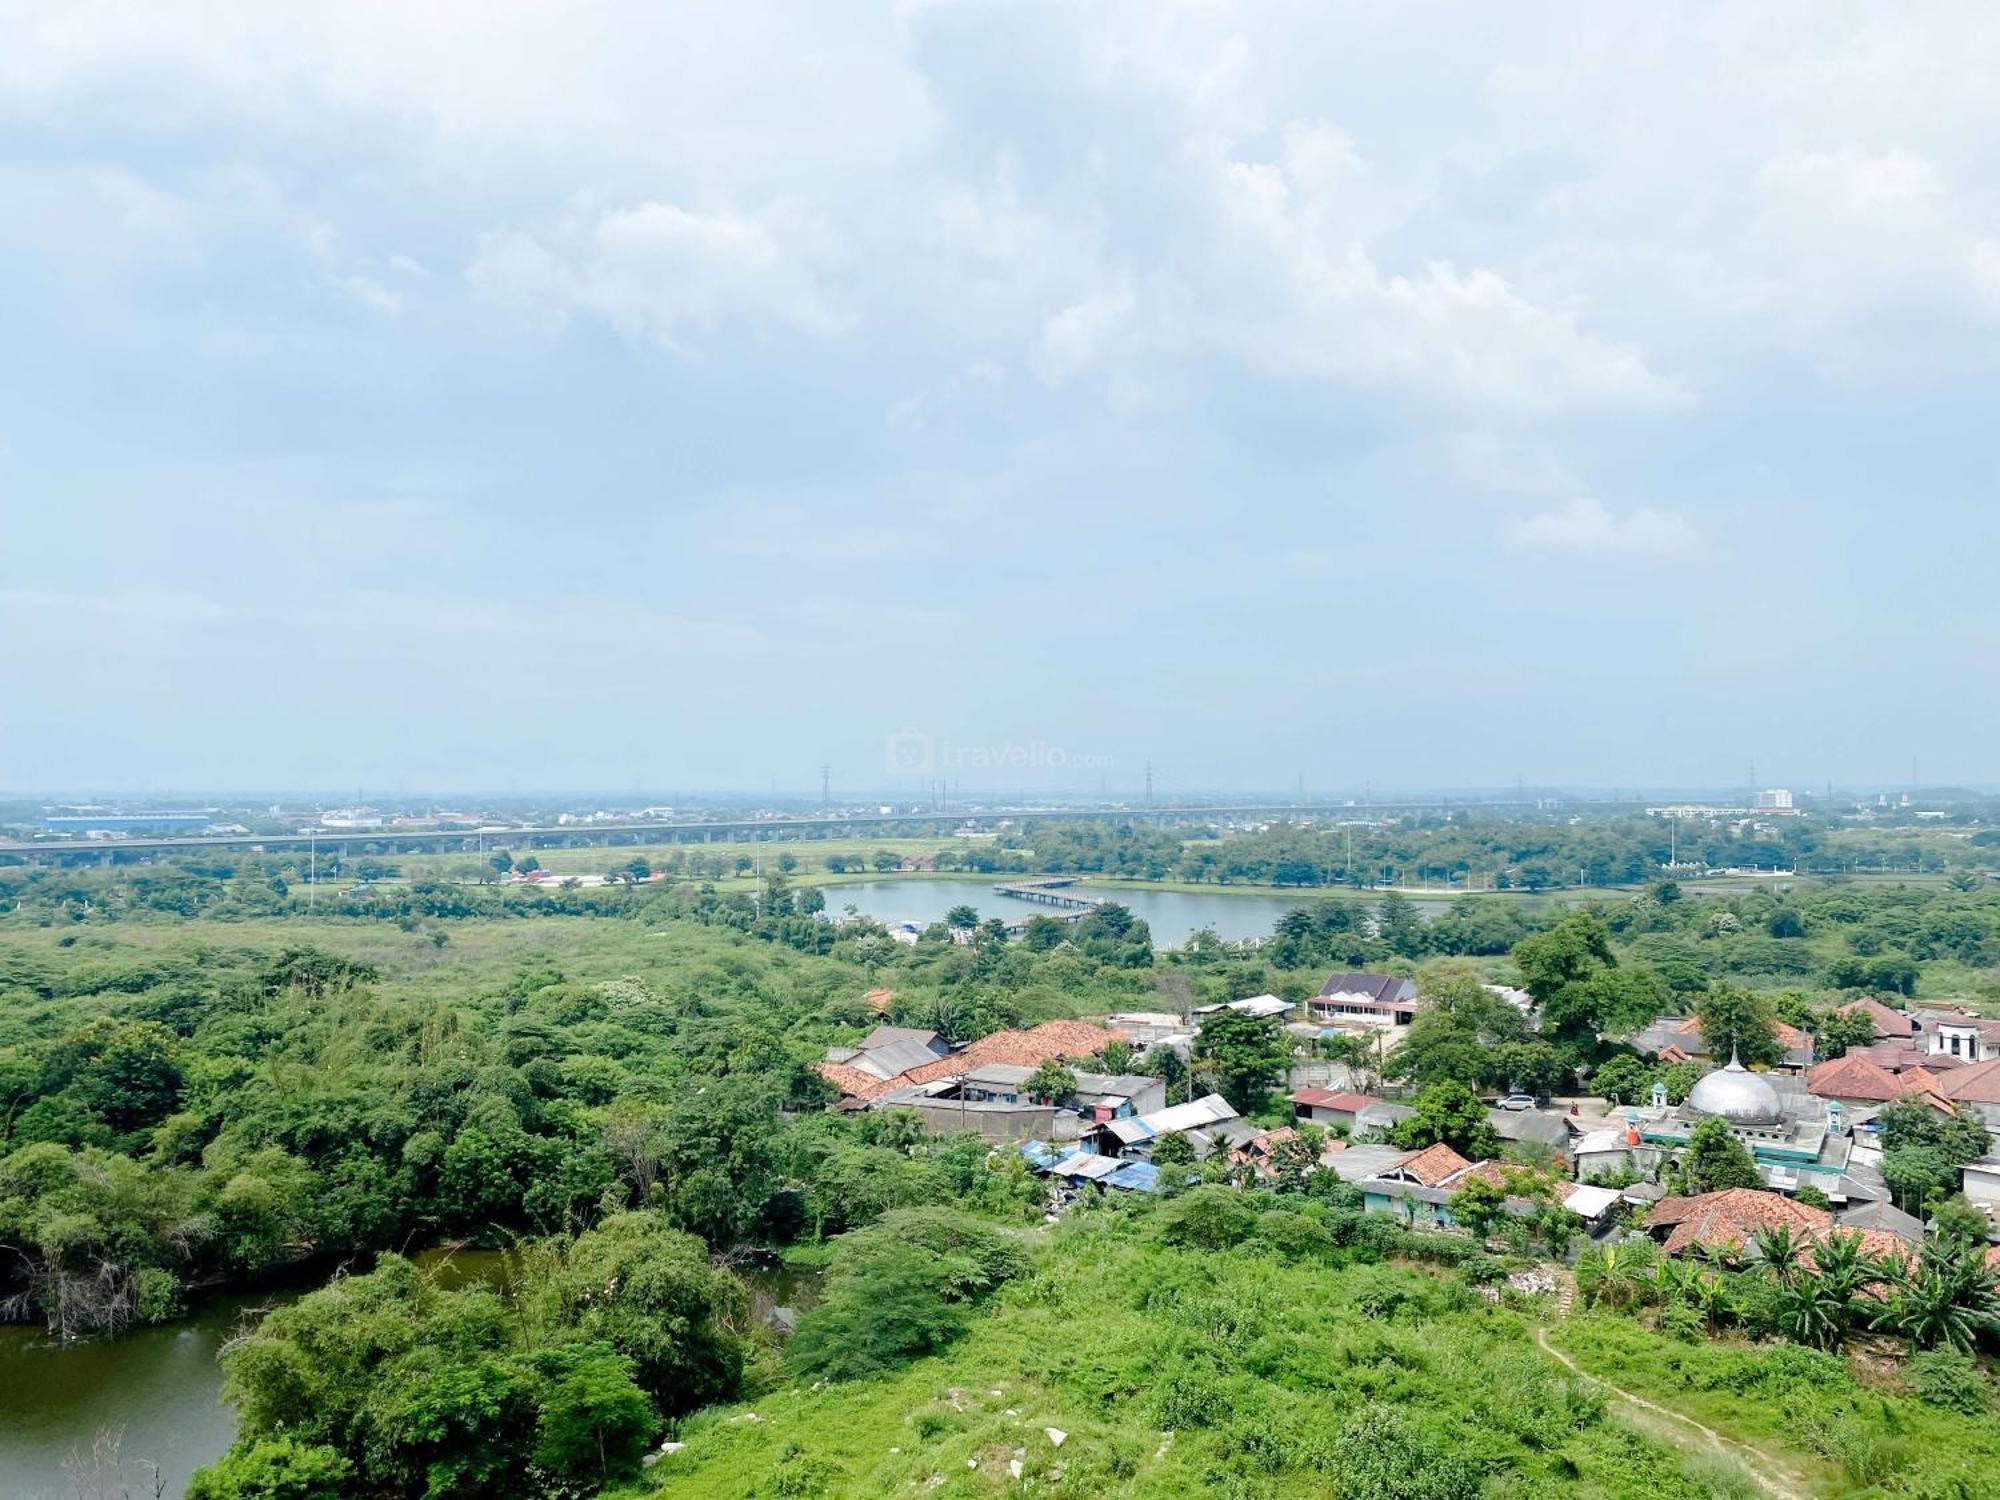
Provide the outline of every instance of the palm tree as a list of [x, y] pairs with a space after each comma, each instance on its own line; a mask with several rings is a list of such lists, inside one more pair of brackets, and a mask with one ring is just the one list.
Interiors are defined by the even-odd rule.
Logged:
[[1800, 1267], [1804, 1245], [1794, 1237], [1790, 1226], [1782, 1224], [1758, 1229], [1755, 1234], [1754, 1242], [1757, 1253], [1767, 1271], [1782, 1284], [1789, 1284]]
[[1941, 1235], [1927, 1242], [1915, 1263], [1905, 1266], [1895, 1278], [1896, 1290], [1871, 1321], [1871, 1327], [1893, 1331], [1922, 1349], [1944, 1345], [1963, 1350], [1970, 1349], [1978, 1335], [2000, 1327], [2000, 1273], [1986, 1263], [1984, 1245], [1965, 1239]]
[[1807, 1273], [1785, 1284], [1778, 1298], [1775, 1316], [1778, 1327], [1793, 1341], [1823, 1349], [1836, 1348], [1847, 1335], [1851, 1304], [1822, 1278]]
[[1647, 1283], [1654, 1259], [1651, 1244], [1645, 1240], [1591, 1247], [1580, 1256], [1576, 1268], [1579, 1291], [1591, 1302], [1622, 1309], [1638, 1300]]
[[1850, 1232], [1830, 1234], [1825, 1241], [1812, 1247], [1811, 1257], [1814, 1276], [1828, 1291], [1851, 1309], [1869, 1286], [1884, 1279], [1884, 1270], [1879, 1261], [1863, 1252], [1861, 1234]]

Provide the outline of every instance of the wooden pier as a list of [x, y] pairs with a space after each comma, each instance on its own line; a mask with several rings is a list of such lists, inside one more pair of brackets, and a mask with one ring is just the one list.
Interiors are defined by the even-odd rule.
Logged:
[[1071, 893], [1067, 888], [1076, 884], [1076, 877], [1059, 877], [1044, 880], [997, 884], [994, 888], [995, 894], [1012, 898], [1073, 910], [1087, 910], [1103, 904], [1103, 898], [1088, 897]]

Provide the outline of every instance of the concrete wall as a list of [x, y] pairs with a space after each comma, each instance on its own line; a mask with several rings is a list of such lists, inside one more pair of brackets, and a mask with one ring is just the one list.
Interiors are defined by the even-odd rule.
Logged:
[[1015, 1105], [969, 1105], [962, 1108], [956, 1100], [924, 1100], [911, 1105], [932, 1133], [945, 1134], [966, 1130], [976, 1131], [983, 1139], [998, 1143], [1049, 1137], [1056, 1112], [1052, 1106], [1023, 1104]]

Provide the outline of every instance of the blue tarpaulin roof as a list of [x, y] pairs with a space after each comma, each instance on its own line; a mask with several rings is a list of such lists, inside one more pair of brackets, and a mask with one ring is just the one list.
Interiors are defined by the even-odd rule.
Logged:
[[1058, 1149], [1046, 1143], [1027, 1139], [1019, 1144], [1020, 1153], [1030, 1166], [1041, 1171], [1049, 1170], [1070, 1153]]
[[1110, 1187], [1147, 1192], [1157, 1192], [1159, 1185], [1159, 1170], [1153, 1163], [1140, 1161], [1127, 1161], [1103, 1180]]

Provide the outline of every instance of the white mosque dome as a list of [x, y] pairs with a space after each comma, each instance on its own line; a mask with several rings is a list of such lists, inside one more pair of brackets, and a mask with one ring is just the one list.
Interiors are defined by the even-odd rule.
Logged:
[[1767, 1080], [1746, 1068], [1733, 1056], [1730, 1063], [1707, 1074], [1698, 1081], [1686, 1098], [1686, 1107], [1699, 1114], [1720, 1116], [1735, 1124], [1750, 1126], [1779, 1124], [1782, 1117], [1782, 1106], [1777, 1091]]

